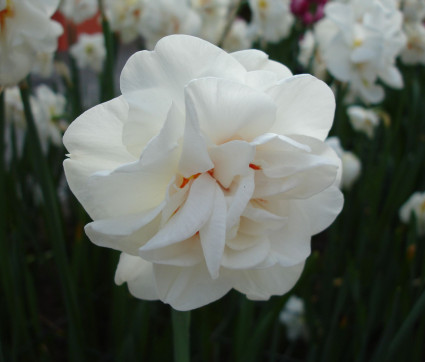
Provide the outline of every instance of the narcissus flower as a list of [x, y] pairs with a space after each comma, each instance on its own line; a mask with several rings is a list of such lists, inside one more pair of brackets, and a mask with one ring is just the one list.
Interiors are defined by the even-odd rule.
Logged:
[[79, 24], [89, 19], [95, 15], [98, 11], [98, 2], [95, 0], [62, 0], [60, 9], [63, 14], [70, 20], [74, 22], [75, 24]]
[[217, 300], [233, 288], [255, 300], [264, 300], [287, 292], [298, 280], [310, 251], [310, 238], [331, 224], [342, 208], [343, 199], [338, 187], [340, 175], [340, 159], [324, 141], [332, 124], [335, 105], [333, 93], [326, 84], [310, 75], [293, 76], [285, 66], [268, 59], [267, 55], [257, 50], [248, 50], [229, 54], [204, 40], [184, 35], [173, 35], [160, 40], [153, 51], [138, 52], [129, 59], [121, 75], [121, 96], [87, 111], [71, 124], [63, 138], [70, 157], [64, 162], [66, 176], [71, 189], [94, 221], [86, 226], [85, 231], [93, 243], [122, 251], [115, 278], [118, 285], [127, 281], [131, 294], [142, 299], [159, 299], [179, 310], [190, 310]]
[[307, 339], [308, 335], [308, 331], [305, 319], [305, 312], [304, 301], [300, 298], [294, 295], [289, 298], [284, 307], [279, 315], [279, 319], [282, 324], [285, 325], [286, 329], [287, 336], [290, 341], [294, 341], [300, 338]]
[[70, 53], [75, 59], [79, 68], [88, 68], [98, 73], [102, 71], [103, 64], [106, 56], [106, 50], [104, 41], [104, 37], [102, 33], [98, 33], [94, 34], [81, 34], [78, 40], [70, 49]]
[[[327, 30], [316, 32], [321, 53], [329, 71], [336, 79], [349, 84], [351, 92], [360, 97], [365, 103], [380, 103], [384, 98], [384, 88], [378, 83], [378, 79], [390, 87], [400, 89], [404, 86], [402, 76], [396, 65], [396, 58], [405, 46], [406, 38], [402, 30], [402, 14], [397, 8], [394, 1], [374, 0], [351, 0], [346, 3], [336, 2], [327, 3], [325, 10], [326, 17], [317, 23], [317, 27]], [[324, 39], [320, 39], [320, 34], [326, 34]], [[333, 37], [329, 34], [333, 27]]]
[[347, 114], [349, 118], [351, 124], [354, 129], [360, 132], [364, 132], [368, 137], [372, 139], [374, 135], [375, 130], [378, 126], [380, 122], [380, 118], [377, 112], [372, 109], [368, 109], [360, 106], [353, 105], [347, 108]]
[[413, 214], [416, 219], [416, 225], [418, 234], [422, 236], [425, 235], [425, 192], [414, 192], [410, 197], [401, 207], [399, 213], [400, 218], [403, 222], [408, 223]]
[[42, 52], [50, 53], [56, 50], [57, 46], [57, 38], [62, 32], [62, 28], [60, 24], [50, 19], [50, 18], [57, 8], [60, 0], [5, 0], [0, 2], [0, 86], [5, 85], [12, 85], [17, 83], [25, 77], [30, 71], [35, 61], [37, 53]]
[[289, 36], [294, 22], [294, 17], [290, 10], [290, 0], [249, 0], [248, 3], [252, 12], [251, 31], [252, 29], [253, 36], [272, 43], [276, 43]]

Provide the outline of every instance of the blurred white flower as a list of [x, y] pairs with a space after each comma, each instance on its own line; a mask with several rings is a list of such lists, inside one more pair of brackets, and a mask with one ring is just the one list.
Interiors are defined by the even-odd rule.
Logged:
[[168, 35], [177, 34], [199, 35], [202, 23], [201, 18], [197, 12], [190, 8], [186, 0], [158, 0], [147, 2], [143, 13], [140, 28], [141, 33], [146, 41], [146, 47], [151, 50], [161, 38]]
[[425, 1], [423, 0], [402, 0], [401, 4], [402, 4], [401, 8], [406, 22], [412, 22], [414, 23], [423, 21], [425, 17]]
[[327, 73], [326, 63], [324, 62], [317, 43], [315, 37], [314, 33], [310, 30], [306, 31], [302, 38], [299, 42], [300, 51], [297, 59], [302, 66], [306, 69], [310, 69], [313, 74], [320, 79], [325, 80]]
[[131, 293], [140, 299], [159, 299], [180, 310], [190, 310], [217, 300], [233, 288], [255, 300], [266, 300], [272, 295], [280, 295], [290, 290], [301, 274], [305, 260], [310, 253], [310, 238], [331, 224], [342, 208], [343, 198], [338, 188], [340, 161], [336, 154], [323, 142], [332, 124], [335, 104], [333, 93], [325, 83], [309, 75], [292, 76], [287, 67], [268, 59], [267, 55], [258, 50], [246, 50], [230, 54], [203, 40], [182, 34], [162, 38], [153, 51], [138, 52], [129, 59], [121, 75], [121, 96], [87, 111], [71, 124], [64, 136], [64, 142], [70, 156], [64, 163], [66, 176], [71, 189], [94, 221], [86, 226], [86, 233], [95, 244], [122, 251], [115, 279], [118, 284], [127, 282]]
[[407, 41], [406, 45], [402, 51], [401, 55], [401, 59], [403, 63], [408, 65], [421, 64], [425, 64], [425, 27], [423, 23], [419, 22], [414, 22], [412, 23], [405, 23], [403, 28], [405, 33], [407, 37]]
[[98, 73], [102, 71], [104, 61], [106, 56], [106, 52], [104, 40], [104, 37], [102, 33], [98, 33], [94, 34], [80, 34], [78, 41], [70, 48], [70, 53], [75, 59], [79, 68], [88, 68]]
[[249, 34], [247, 22], [243, 19], [238, 18], [233, 21], [230, 31], [225, 38], [223, 43], [223, 47], [226, 51], [230, 52], [247, 49], [252, 46], [252, 40]]
[[[208, 41], [217, 44], [222, 36], [226, 26], [229, 9], [233, 2], [230, 0], [191, 0], [191, 5], [194, 11], [198, 13], [201, 19], [202, 24], [199, 36]], [[240, 50], [245, 48], [239, 48], [234, 50]]]
[[48, 145], [52, 143], [57, 146], [62, 145], [62, 134], [65, 130], [68, 124], [62, 119], [65, 112], [66, 100], [62, 94], [55, 93], [46, 85], [42, 84], [35, 89], [35, 100], [37, 103], [38, 111], [35, 115], [35, 119], [38, 130], [41, 143], [44, 151], [48, 151]]
[[336, 153], [340, 158], [342, 162], [342, 173], [341, 188], [345, 190], [349, 190], [357, 179], [358, 179], [361, 173], [361, 163], [358, 157], [352, 152], [344, 150], [342, 146], [338, 137], [329, 137], [326, 142]]
[[325, 8], [326, 17], [317, 24], [325, 24], [328, 30], [334, 27], [333, 36], [327, 37], [327, 41], [320, 44], [322, 54], [330, 73], [338, 80], [349, 83], [352, 92], [358, 95], [364, 102], [379, 103], [384, 97], [383, 87], [377, 84], [378, 79], [390, 86], [396, 88], [403, 88], [402, 76], [395, 64], [396, 57], [405, 46], [406, 38], [402, 30], [402, 14], [396, 7], [394, 1], [388, 0], [357, 1], [353, 0], [346, 4], [336, 2], [328, 3]]
[[[5, 95], [5, 115], [7, 123], [12, 123], [18, 128], [25, 129], [26, 127], [25, 117], [23, 105], [20, 94], [19, 88], [17, 86], [8, 88], [4, 89]], [[29, 101], [31, 102], [33, 101], [32, 96]]]
[[275, 43], [289, 36], [294, 21], [294, 17], [290, 9], [290, 0], [250, 0], [248, 1], [252, 14], [252, 20], [250, 25], [253, 33], [256, 36], [268, 42]]
[[42, 52], [50, 53], [55, 51], [57, 47], [57, 37], [62, 34], [62, 28], [60, 24], [50, 19], [50, 18], [57, 8], [59, 0], [5, 0], [0, 5], [0, 86], [9, 85], [14, 85], [24, 78], [30, 71], [33, 65], [37, 53]]
[[304, 301], [300, 298], [293, 295], [287, 301], [284, 307], [279, 315], [279, 319], [282, 324], [286, 327], [287, 337], [290, 341], [294, 341], [300, 338], [306, 339], [308, 336], [308, 331], [307, 326], [305, 320], [305, 316]]
[[60, 10], [68, 19], [73, 21], [75, 24], [79, 24], [93, 17], [98, 11], [98, 0], [62, 0]]
[[409, 223], [412, 214], [415, 216], [416, 220], [417, 231], [420, 236], [425, 235], [425, 192], [414, 192], [411, 196], [401, 207], [399, 213], [400, 219], [405, 223]]
[[51, 76], [53, 72], [54, 66], [53, 67], [54, 61], [54, 52], [38, 52], [35, 57], [33, 66], [31, 72], [34, 74], [36, 74], [46, 78]]
[[375, 130], [375, 128], [379, 125], [380, 121], [380, 117], [375, 111], [371, 109], [367, 109], [360, 106], [349, 106], [347, 109], [347, 113], [351, 124], [354, 129], [358, 131], [363, 132], [370, 138], [373, 138]]
[[145, 0], [109, 0], [105, 2], [105, 11], [112, 30], [118, 32], [122, 41], [128, 43], [136, 39], [140, 34], [141, 23], [145, 5]]

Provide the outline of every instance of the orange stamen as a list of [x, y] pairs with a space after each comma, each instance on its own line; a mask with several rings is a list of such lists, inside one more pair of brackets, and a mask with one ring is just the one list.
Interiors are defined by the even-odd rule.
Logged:
[[256, 165], [252, 163], [251, 164], [250, 162], [249, 167], [255, 170], [262, 170], [261, 166]]
[[184, 177], [180, 186], [180, 188], [184, 188], [189, 182], [189, 181], [193, 179], [193, 180], [200, 176], [201, 174], [202, 173], [198, 173], [193, 175], [188, 178], [186, 178]]

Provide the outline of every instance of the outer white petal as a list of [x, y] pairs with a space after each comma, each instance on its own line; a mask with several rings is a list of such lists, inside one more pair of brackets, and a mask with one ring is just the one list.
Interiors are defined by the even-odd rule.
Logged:
[[289, 208], [290, 212], [287, 222], [282, 229], [276, 231], [270, 235], [271, 251], [271, 256], [274, 262], [286, 267], [292, 266], [304, 262], [311, 252], [311, 231], [312, 227], [311, 224], [315, 222], [307, 217], [311, 215], [305, 215], [298, 209], [294, 208], [291, 200]]
[[212, 78], [203, 78], [192, 81], [187, 87], [186, 91], [187, 107], [188, 117], [192, 117], [196, 118], [204, 134], [208, 136], [211, 141], [216, 144], [220, 144], [235, 139], [251, 140], [260, 134], [267, 132], [275, 120], [276, 106], [272, 98], [264, 93], [232, 81], [226, 79]]
[[232, 271], [230, 275], [233, 277], [233, 287], [240, 292], [246, 294], [249, 299], [256, 300], [267, 300], [273, 295], [281, 295], [289, 291], [295, 284], [301, 275], [305, 263], [301, 263], [290, 267], [283, 267], [279, 265], [263, 269], [256, 269], [236, 271]]
[[184, 311], [201, 307], [223, 297], [231, 288], [231, 282], [229, 278], [222, 276], [216, 279], [211, 278], [205, 264], [202, 263], [193, 267], [179, 267], [160, 265], [154, 265], [154, 273], [159, 296], [162, 301], [171, 305], [174, 309]]
[[135, 54], [129, 59], [121, 75], [121, 90], [125, 97], [132, 92], [143, 94], [148, 91], [161, 89], [165, 98], [164, 103], [169, 99], [175, 101], [178, 106], [183, 106], [183, 92], [184, 86], [194, 79], [204, 77], [220, 77], [238, 81], [242, 81], [246, 71], [234, 58], [224, 51], [208, 42], [198, 38], [186, 35], [172, 35], [163, 38], [158, 42], [153, 52], [142, 51]]
[[68, 128], [64, 136], [63, 141], [70, 154], [70, 158], [64, 161], [64, 167], [67, 180], [72, 191], [91, 217], [94, 219], [104, 218], [109, 216], [107, 210], [102, 210], [91, 204], [92, 196], [88, 184], [89, 177], [100, 170], [112, 170], [123, 164], [133, 162], [137, 159], [129, 153], [121, 141], [122, 131], [122, 119], [125, 119], [128, 108], [122, 97], [120, 97], [111, 101], [95, 107], [86, 112], [75, 120]]
[[245, 81], [246, 85], [260, 91], [265, 91], [271, 87], [277, 84], [279, 79], [276, 74], [270, 71], [260, 70], [252, 71], [247, 73]]
[[123, 121], [127, 118], [128, 106], [123, 97], [119, 97], [94, 107], [84, 113], [71, 123], [64, 135], [63, 142], [69, 153], [72, 159], [83, 158], [94, 158], [98, 165], [97, 170], [110, 170], [124, 163], [135, 161], [134, 157], [128, 153], [125, 147], [122, 143], [122, 131]]
[[270, 132], [284, 135], [299, 134], [314, 137], [324, 141], [332, 125], [335, 107], [335, 99], [331, 90], [325, 83], [310, 75], [299, 75], [284, 80], [278, 85], [267, 91], [268, 94], [272, 96], [278, 106], [275, 124], [271, 128]]
[[153, 271], [153, 267], [152, 263], [147, 262], [140, 258], [123, 253], [121, 253], [115, 276], [115, 284], [120, 285], [127, 282], [131, 294], [138, 298], [146, 300], [155, 300], [159, 299], [156, 289]]
[[124, 165], [111, 172], [107, 171], [98, 172], [89, 178], [87, 186], [89, 195], [87, 201], [95, 212], [99, 219], [139, 213], [157, 206], [164, 200], [169, 183], [176, 173], [180, 149], [175, 139], [179, 133], [179, 127], [176, 123], [171, 111], [161, 131], [147, 146], [138, 161]]
[[341, 211], [344, 203], [343, 195], [337, 186], [333, 186], [308, 199], [302, 200], [296, 200], [290, 201], [293, 203], [293, 207], [299, 209], [310, 221], [310, 227], [312, 235], [316, 234], [324, 230], [332, 224]]
[[269, 59], [268, 55], [262, 51], [253, 49], [243, 50], [236, 52], [230, 54], [241, 63], [249, 72], [259, 70], [266, 70], [272, 72], [276, 75], [278, 79], [283, 79], [292, 76], [291, 71], [287, 67], [280, 63]]
[[123, 251], [128, 254], [134, 255], [138, 255], [138, 249], [143, 245], [157, 233], [160, 225], [160, 219], [158, 216], [164, 206], [164, 202], [159, 206], [141, 214], [120, 217], [113, 219], [109, 219], [97, 220], [86, 225], [85, 231], [91, 241], [97, 245]]

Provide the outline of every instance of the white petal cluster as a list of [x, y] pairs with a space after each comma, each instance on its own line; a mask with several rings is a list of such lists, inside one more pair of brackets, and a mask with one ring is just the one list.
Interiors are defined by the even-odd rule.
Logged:
[[72, 20], [75, 24], [79, 24], [93, 17], [98, 11], [98, 0], [62, 0], [60, 10], [68, 19]]
[[425, 25], [421, 22], [415, 22], [411, 23], [404, 23], [404, 31], [407, 38], [407, 42], [405, 47], [402, 51], [401, 55], [401, 59], [404, 64], [409, 65], [421, 64], [425, 65]]
[[294, 341], [300, 338], [307, 338], [308, 334], [307, 326], [305, 320], [305, 312], [304, 301], [300, 298], [294, 295], [289, 298], [284, 307], [279, 315], [279, 319], [282, 324], [285, 325], [288, 339]]
[[34, 116], [38, 130], [41, 143], [44, 150], [47, 151], [50, 143], [59, 146], [62, 144], [62, 135], [67, 126], [66, 122], [62, 119], [65, 112], [66, 101], [65, 97], [61, 94], [53, 92], [48, 86], [42, 84], [36, 88], [35, 93], [34, 101], [37, 105], [38, 110]]
[[139, 36], [143, 11], [144, 13], [145, 0], [122, 0], [118, 1], [114, 0], [109, 0], [105, 2], [105, 11], [110, 23], [111, 29], [120, 34], [121, 40], [125, 43], [131, 42]]
[[420, 22], [424, 20], [425, 16], [425, 0], [402, 0], [401, 3], [405, 22], [412, 23]]
[[226, 26], [230, 8], [232, 5], [232, 0], [191, 0], [191, 8], [199, 14], [202, 23], [199, 35], [202, 38], [213, 43], [217, 43], [220, 41]]
[[399, 214], [401, 220], [405, 223], [409, 223], [412, 213], [416, 219], [416, 223], [417, 229], [418, 234], [422, 236], [425, 235], [425, 192], [414, 192], [411, 196], [406, 202], [400, 209]]
[[380, 118], [377, 112], [372, 109], [367, 109], [363, 107], [359, 106], [349, 106], [347, 109], [347, 113], [351, 124], [354, 129], [358, 131], [363, 132], [370, 138], [372, 139], [376, 128], [380, 122]]
[[191, 8], [186, 0], [158, 0], [146, 2], [142, 18], [140, 30], [145, 40], [148, 49], [152, 49], [155, 45], [162, 37], [173, 34], [180, 34], [197, 35], [200, 33], [201, 25], [201, 17]]
[[[297, 58], [298, 62], [306, 69], [311, 69], [312, 73], [313, 74], [320, 79], [325, 80], [327, 75], [327, 71], [326, 64], [323, 59], [316, 39], [315, 34], [312, 30], [308, 30], [299, 41], [299, 48], [300, 52]], [[320, 28], [316, 28], [316, 31]], [[319, 37], [322, 39], [324, 37]]]
[[340, 179], [340, 159], [324, 141], [332, 124], [335, 104], [333, 93], [325, 83], [309, 75], [292, 76], [286, 67], [269, 59], [262, 51], [246, 50], [230, 54], [201, 39], [185, 35], [173, 35], [160, 40], [153, 51], [138, 52], [129, 59], [121, 75], [121, 96], [87, 111], [71, 124], [64, 136], [64, 142], [70, 156], [64, 163], [65, 173], [71, 189], [94, 221], [86, 226], [86, 233], [95, 244], [122, 251], [115, 279], [118, 284], [127, 282], [131, 293], [140, 299], [159, 299], [180, 310], [188, 310], [202, 306], [220, 298], [233, 288], [253, 299], [264, 300], [273, 295], [280, 295], [290, 290], [301, 274], [305, 260], [310, 253], [310, 238], [331, 224], [342, 208], [343, 199], [338, 187]]
[[230, 52], [247, 49], [251, 47], [252, 43], [252, 39], [250, 33], [249, 27], [247, 23], [244, 19], [238, 18], [233, 21], [231, 28], [224, 41], [222, 46], [226, 51]]
[[111, 0], [106, 3], [106, 12], [111, 24], [112, 29], [119, 32], [121, 37], [122, 41], [126, 43], [135, 40], [138, 36], [142, 36], [148, 49], [152, 49], [158, 40], [165, 36], [173, 34], [181, 34], [198, 35], [201, 30], [201, 16], [192, 8], [187, 0], [158, 0], [154, 1], [138, 0], [129, 0], [119, 1]]
[[425, 16], [425, 0], [405, 0], [402, 4], [402, 8], [404, 19], [403, 29], [407, 38], [407, 42], [401, 54], [401, 60], [405, 65], [425, 64], [425, 28], [424, 24]]
[[78, 39], [78, 40], [70, 49], [70, 53], [75, 59], [79, 68], [87, 68], [92, 70], [98, 73], [102, 71], [103, 65], [106, 55], [106, 50], [104, 41], [104, 37], [102, 33], [98, 33], [94, 34], [81, 34]]
[[[66, 127], [64, 122], [59, 118], [64, 115], [66, 100], [62, 95], [54, 93], [51, 89], [43, 84], [36, 88], [35, 95], [30, 95], [30, 104], [43, 150], [47, 152], [49, 144], [52, 143], [58, 146], [62, 144], [62, 134]], [[7, 164], [12, 158], [14, 142], [16, 146], [16, 156], [21, 157], [24, 145], [25, 136], [27, 129], [23, 105], [19, 89], [17, 86], [5, 89], [5, 118], [6, 122], [4, 138], [6, 150], [5, 151]]]
[[27, 76], [33, 65], [37, 53], [42, 52], [54, 52], [57, 47], [57, 38], [62, 32], [62, 28], [59, 23], [51, 20], [50, 18], [57, 8], [60, 0], [6, 0], [1, 3], [0, 12], [0, 86], [9, 85], [14, 85]]
[[51, 76], [53, 72], [54, 66], [54, 52], [38, 52], [35, 57], [33, 66], [31, 72], [31, 73], [40, 75], [41, 76], [46, 78]]
[[349, 190], [357, 179], [358, 179], [361, 173], [361, 163], [358, 157], [352, 152], [344, 150], [342, 146], [338, 137], [329, 137], [326, 142], [336, 153], [340, 158], [342, 162], [342, 173], [341, 188], [345, 190]]
[[250, 8], [252, 12], [252, 21], [250, 25], [254, 36], [264, 40], [268, 42], [275, 43], [287, 37], [290, 33], [295, 18], [290, 10], [290, 0], [249, 0]]
[[118, 32], [123, 42], [128, 43], [140, 36], [145, 40], [147, 49], [152, 49], [158, 40], [165, 36], [173, 34], [185, 34], [197, 36], [215, 44], [221, 44], [227, 51], [234, 51], [249, 48], [255, 38], [272, 42], [276, 42], [289, 35], [294, 19], [289, 8], [289, 0], [271, 0], [253, 1], [249, 3], [252, 14], [252, 20], [249, 25], [243, 18], [237, 18], [231, 23], [230, 31], [226, 32], [229, 21], [233, 19], [231, 15], [238, 2], [234, 0], [166, 0], [151, 1], [143, 0], [124, 0], [120, 1], [108, 0], [105, 3], [106, 13], [111, 25], [112, 30]]
[[[378, 103], [384, 99], [384, 88], [377, 84], [378, 80], [393, 88], [403, 88], [403, 82], [402, 77], [394, 61], [406, 44], [406, 38], [402, 30], [403, 15], [396, 7], [394, 0], [352, 0], [347, 3], [334, 2], [326, 4], [325, 11], [326, 17], [318, 23], [317, 27], [325, 27], [327, 31], [325, 40], [319, 40], [321, 53], [329, 71], [336, 79], [348, 83], [352, 92], [358, 96], [366, 103]], [[333, 35], [329, 36], [329, 31], [333, 27]]]

